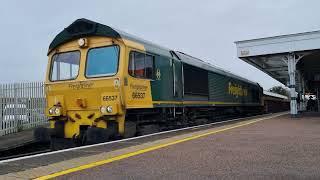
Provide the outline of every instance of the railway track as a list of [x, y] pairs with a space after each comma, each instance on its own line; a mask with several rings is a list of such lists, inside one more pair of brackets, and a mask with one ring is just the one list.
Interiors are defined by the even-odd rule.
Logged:
[[[46, 144], [34, 142], [27, 145], [8, 150], [7, 150], [0, 152], [0, 163], [16, 160], [20, 159], [24, 159], [30, 157], [39, 156], [42, 154], [52, 154], [57, 153], [62, 151], [71, 150], [75, 148], [63, 149], [64, 150], [51, 151], [50, 148], [50, 144], [48, 143]], [[156, 132], [149, 134], [138, 136], [131, 138], [117, 140], [105, 142], [106, 143], [99, 143], [102, 144], [108, 144], [135, 139], [151, 136], [174, 133], [183, 133], [189, 131], [201, 130], [213, 127], [220, 126], [232, 123], [235, 123], [239, 121], [249, 120], [255, 118], [264, 117], [272, 114], [264, 114], [262, 115], [258, 115], [242, 117], [230, 117], [232, 116], [218, 117], [219, 121], [217, 121], [205, 124], [189, 126], [189, 127], [178, 128], [164, 131]], [[79, 147], [74, 147], [77, 148], [84, 148], [88, 146], [97, 146], [100, 144], [92, 144], [94, 145], [90, 145]]]
[[50, 152], [50, 144], [48, 143], [41, 143], [33, 142], [22, 146], [20, 146], [6, 150], [0, 152], [0, 161], [9, 159], [16, 158], [33, 155], [48, 152]]

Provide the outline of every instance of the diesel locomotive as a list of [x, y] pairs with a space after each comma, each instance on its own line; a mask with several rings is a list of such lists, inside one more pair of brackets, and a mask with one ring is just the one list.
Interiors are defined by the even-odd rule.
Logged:
[[50, 124], [50, 128], [39, 128], [35, 130], [35, 138], [39, 140], [50, 139], [53, 148], [57, 149], [61, 145], [77, 145], [103, 142], [113, 138], [131, 137], [137, 134], [143, 134], [151, 128], [162, 129], [167, 129], [178, 126], [185, 126], [203, 121], [209, 121], [225, 114], [256, 114], [263, 111], [262, 101], [263, 90], [258, 84], [211, 65], [199, 59], [183, 53], [165, 48], [105, 25], [85, 19], [78, 19], [62, 31], [54, 38], [49, 47], [48, 54], [49, 59], [47, 69], [45, 88], [47, 103], [47, 114]]

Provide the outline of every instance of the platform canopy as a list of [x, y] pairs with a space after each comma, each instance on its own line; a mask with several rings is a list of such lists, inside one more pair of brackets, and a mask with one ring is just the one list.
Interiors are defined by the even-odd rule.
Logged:
[[[312, 31], [314, 32], [309, 32], [285, 35], [248, 40], [240, 41], [235, 42], [237, 47], [237, 54], [239, 58], [259, 69], [290, 88], [291, 102], [291, 114], [297, 114], [298, 109], [296, 100], [302, 99], [300, 96], [308, 92], [308, 93], [319, 94], [320, 82], [320, 31]], [[305, 107], [300, 106], [299, 110], [301, 110]], [[299, 103], [302, 105], [305, 103]]]

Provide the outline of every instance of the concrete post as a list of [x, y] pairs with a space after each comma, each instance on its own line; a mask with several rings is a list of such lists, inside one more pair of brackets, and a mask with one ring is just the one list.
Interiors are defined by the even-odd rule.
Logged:
[[287, 63], [288, 67], [289, 79], [290, 97], [291, 97], [290, 106], [290, 113], [293, 117], [297, 116], [297, 100], [296, 102], [297, 97], [296, 90], [295, 91], [296, 85], [296, 78], [295, 80], [296, 72], [296, 66], [297, 60], [294, 53], [290, 53], [288, 56]]

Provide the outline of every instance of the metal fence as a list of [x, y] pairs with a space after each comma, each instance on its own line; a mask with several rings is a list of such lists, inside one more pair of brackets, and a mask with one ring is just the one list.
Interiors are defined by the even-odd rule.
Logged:
[[0, 84], [0, 136], [9, 134], [39, 126], [44, 125], [48, 123], [45, 113], [45, 108], [46, 104], [44, 90], [44, 82], [31, 82], [29, 83], [20, 83], [4, 84]]

